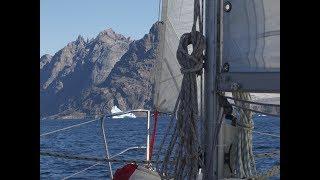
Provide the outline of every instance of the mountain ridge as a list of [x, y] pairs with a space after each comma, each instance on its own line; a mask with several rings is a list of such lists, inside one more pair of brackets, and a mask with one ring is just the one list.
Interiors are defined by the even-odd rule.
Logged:
[[56, 118], [69, 117], [83, 118], [89, 116], [100, 114], [109, 114], [112, 106], [117, 105], [120, 109], [125, 110], [137, 108], [151, 108], [152, 104], [152, 91], [153, 85], [152, 78], [152, 73], [155, 63], [156, 51], [159, 40], [158, 29], [158, 23], [155, 23], [144, 37], [138, 40], [133, 40], [115, 32], [111, 28], [101, 31], [95, 38], [85, 41], [83, 37], [79, 35], [76, 40], [69, 43], [63, 48], [53, 55], [43, 55], [40, 59], [40, 109], [41, 117], [52, 117]]

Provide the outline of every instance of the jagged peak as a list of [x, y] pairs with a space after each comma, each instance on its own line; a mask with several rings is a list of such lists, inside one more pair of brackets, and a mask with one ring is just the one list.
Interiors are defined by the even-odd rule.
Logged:
[[150, 32], [153, 32], [157, 30], [162, 23], [163, 25], [163, 22], [162, 21], [158, 21], [154, 23], [150, 29], [149, 33]]
[[44, 54], [44, 55], [40, 57], [40, 69], [41, 69], [52, 60], [52, 56], [49, 54]]
[[79, 41], [77, 42], [81, 41], [82, 42], [83, 41], [84, 43], [84, 37], [80, 35], [79, 34], [76, 41]]
[[58, 53], [60, 51], [64, 51], [64, 50], [69, 48], [71, 46], [80, 46], [78, 45], [83, 46], [84, 44], [84, 47], [87, 43], [83, 36], [82, 35], [78, 35], [77, 39], [68, 43], [68, 44], [57, 52]]
[[105, 30], [105, 32], [110, 33], [115, 33], [115, 31], [111, 28], [109, 28]]
[[97, 39], [102, 39], [106, 38], [110, 39], [108, 38], [115, 40], [125, 40], [129, 42], [131, 42], [131, 41], [130, 37], [127, 38], [123, 35], [115, 32], [112, 28], [108, 28], [108, 29], [102, 31], [98, 34]]
[[52, 55], [48, 54], [45, 54], [41, 56], [40, 60], [45, 58], [50, 59], [52, 58]]
[[159, 31], [160, 25], [163, 23], [160, 21], [158, 21], [154, 23], [147, 34], [146, 34], [140, 39], [131, 41], [134, 42], [130, 44], [130, 48], [135, 48], [137, 45], [141, 44], [140, 45], [146, 46], [146, 44], [155, 43], [160, 41], [159, 36]]
[[164, 23], [160, 21], [158, 21], [154, 23], [150, 29], [148, 34], [147, 35], [150, 34], [148, 35], [156, 36], [154, 37], [159, 38], [158, 35], [159, 37], [160, 28], [159, 30], [160, 26]]
[[113, 35], [118, 33], [114, 33], [116, 32], [111, 28], [108, 28], [104, 30], [99, 33], [99, 35]]
[[83, 36], [82, 35], [78, 35], [78, 36], [75, 42], [77, 44], [85, 44], [86, 42]]

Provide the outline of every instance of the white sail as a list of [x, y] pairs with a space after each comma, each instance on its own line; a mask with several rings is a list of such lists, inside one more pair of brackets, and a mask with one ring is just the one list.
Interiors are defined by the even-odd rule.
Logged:
[[[249, 92], [280, 93], [280, 0], [246, 0], [240, 1], [234, 0], [224, 1], [230, 3], [231, 7], [230, 11], [223, 11], [223, 34], [222, 67], [225, 63], [229, 63], [229, 71], [222, 73], [221, 79], [218, 83], [219, 90], [224, 91], [231, 91], [234, 84], [238, 85], [243, 90]], [[160, 55], [158, 59], [157, 69], [155, 77], [154, 105], [159, 111], [166, 112], [172, 112], [181, 87], [182, 75], [180, 71], [180, 66], [176, 58], [176, 53], [181, 35], [191, 31], [193, 20], [193, 0], [163, 0], [162, 9], [162, 19], [163, 23], [160, 41]]]
[[229, 72], [280, 72], [280, 0], [229, 0], [228, 2], [231, 7], [230, 11], [224, 11], [223, 22], [223, 62], [229, 63], [230, 67]]
[[181, 87], [182, 75], [180, 71], [180, 66], [177, 60], [176, 55], [177, 50], [179, 43], [180, 38], [182, 34], [186, 33], [191, 32], [192, 27], [193, 23], [193, 13], [194, 9], [193, 6], [194, 0], [163, 0], [162, 5], [162, 15], [161, 19], [163, 23], [160, 34], [161, 38], [160, 45], [160, 52], [158, 58], [157, 71], [155, 74], [155, 84], [154, 101], [154, 105], [158, 111], [165, 112], [172, 112], [178, 96]]
[[[221, 65], [228, 68], [222, 69], [227, 72], [222, 73], [220, 82], [218, 85], [219, 90], [224, 91], [230, 91], [236, 85], [243, 90], [249, 92], [265, 92], [280, 93], [280, 0], [231, 0], [229, 1], [225, 1], [223, 15], [223, 26], [222, 61]], [[229, 7], [228, 11], [225, 7]]]

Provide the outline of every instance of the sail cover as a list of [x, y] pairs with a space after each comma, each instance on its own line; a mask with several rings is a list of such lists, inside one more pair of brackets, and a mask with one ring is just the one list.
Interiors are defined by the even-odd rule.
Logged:
[[192, 27], [193, 23], [193, 15], [194, 7], [193, 9], [194, 0], [162, 0], [162, 10], [161, 21], [163, 22], [160, 31], [161, 31], [160, 36], [160, 52], [157, 59], [157, 65], [155, 75], [154, 105], [157, 110], [161, 112], [173, 112], [175, 104], [179, 94], [182, 80], [183, 76], [180, 71], [180, 66], [177, 60], [176, 55], [177, 50], [179, 43], [180, 37], [185, 33], [191, 32]]
[[224, 0], [223, 21], [223, 39], [222, 66], [223, 72], [221, 76], [221, 81], [218, 85], [219, 90], [224, 91], [230, 91], [234, 85], [240, 86], [242, 90], [249, 92], [264, 92], [280, 93], [280, 0]]
[[[229, 63], [229, 72], [280, 72], [280, 0], [230, 0], [225, 2], [225, 7], [223, 21], [223, 63]], [[226, 6], [231, 9], [226, 10]]]

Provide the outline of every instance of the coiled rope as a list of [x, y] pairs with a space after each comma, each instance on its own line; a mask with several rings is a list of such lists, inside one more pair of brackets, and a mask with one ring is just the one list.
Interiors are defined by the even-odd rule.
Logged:
[[[198, 109], [197, 86], [196, 76], [201, 74], [202, 70], [204, 55], [204, 51], [206, 47], [205, 38], [203, 35], [203, 18], [200, 9], [200, 0], [194, 0], [194, 17], [192, 29], [191, 33], [186, 33], [181, 36], [177, 52], [177, 59], [181, 67], [181, 73], [183, 74], [183, 78], [180, 91], [179, 96], [176, 102], [176, 106], [178, 105], [176, 116], [177, 116], [177, 121], [169, 144], [165, 155], [161, 170], [161, 174], [169, 175], [168, 168], [169, 164], [167, 163], [172, 155], [176, 161], [173, 174], [175, 179], [195, 179], [197, 175], [200, 162], [199, 157], [200, 139], [198, 129], [199, 120]], [[191, 43], [193, 50], [191, 54], [188, 53], [188, 47]], [[200, 31], [196, 31], [198, 21]]]
[[[239, 112], [239, 116], [238, 120], [237, 125], [240, 125], [239, 132], [235, 143], [237, 148], [235, 154], [232, 155], [235, 156], [236, 162], [235, 166], [236, 168], [236, 172], [235, 176], [238, 178], [244, 178], [251, 177], [255, 175], [256, 175], [256, 169], [254, 157], [253, 153], [252, 140], [252, 129], [254, 128], [254, 124], [252, 118], [252, 111], [243, 109], [239, 109], [238, 112]], [[242, 99], [240, 100], [250, 101], [251, 99], [250, 93], [244, 92], [233, 92], [232, 95], [235, 99]], [[241, 104], [240, 103], [239, 101], [235, 101], [236, 106], [237, 105]]]

